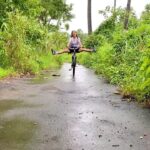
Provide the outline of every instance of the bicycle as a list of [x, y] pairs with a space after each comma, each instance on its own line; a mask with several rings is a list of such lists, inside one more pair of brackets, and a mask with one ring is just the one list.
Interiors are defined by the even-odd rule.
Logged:
[[[68, 70], [74, 69], [73, 70], [73, 78], [75, 75], [75, 71], [77, 56], [76, 58], [76, 53], [79, 52], [79, 48], [75, 47], [69, 48], [70, 51], [65, 51], [67, 50], [59, 52], [58, 52], [55, 50], [51, 49], [53, 55], [61, 54], [64, 53], [69, 52], [67, 53], [72, 53], [72, 60], [71, 69]], [[86, 50], [88, 49], [85, 50], [84, 48], [84, 51], [91, 52], [96, 52], [95, 48], [92, 49], [94, 50], [88, 50], [90, 49]], [[83, 50], [82, 49], [82, 51], [83, 51]]]
[[71, 66], [73, 70], [73, 78], [75, 75], [76, 61], [77, 60], [76, 51], [79, 49], [77, 48], [70, 48], [71, 52], [69, 53], [72, 53], [72, 61]]

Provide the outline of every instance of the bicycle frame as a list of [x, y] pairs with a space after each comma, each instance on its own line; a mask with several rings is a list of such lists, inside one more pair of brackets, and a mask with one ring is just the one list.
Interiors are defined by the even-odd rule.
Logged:
[[77, 57], [76, 56], [76, 52], [77, 48], [71, 48], [69, 49], [74, 51], [70, 53], [72, 53], [72, 62], [71, 66], [73, 70], [73, 78], [75, 76], [75, 72], [76, 62]]

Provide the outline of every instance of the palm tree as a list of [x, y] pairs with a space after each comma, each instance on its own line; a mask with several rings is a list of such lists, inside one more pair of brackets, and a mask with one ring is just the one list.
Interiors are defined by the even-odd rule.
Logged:
[[92, 7], [91, 4], [91, 0], [88, 0], [87, 10], [87, 14], [88, 26], [88, 34], [91, 34], [92, 32], [92, 21], [91, 8]]
[[129, 18], [131, 7], [131, 0], [128, 0], [127, 3], [126, 14], [124, 24], [124, 29], [127, 30], [128, 28]]

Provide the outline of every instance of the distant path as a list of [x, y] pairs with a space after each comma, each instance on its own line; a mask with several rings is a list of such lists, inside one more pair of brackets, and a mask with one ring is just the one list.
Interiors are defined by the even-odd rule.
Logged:
[[61, 76], [52, 77], [48, 71], [44, 76], [45, 77], [38, 80], [28, 79], [29, 78], [6, 80], [0, 82], [0, 100], [5, 99], [12, 99], [22, 100], [31, 105], [35, 105], [35, 107], [21, 108], [17, 108], [9, 111], [4, 114], [4, 117], [9, 118], [17, 115], [34, 120], [39, 125], [39, 129], [35, 134], [37, 135], [29, 145], [29, 150], [111, 150], [115, 149], [120, 150], [150, 150], [150, 110], [141, 108], [135, 104], [122, 101], [121, 96], [113, 94], [116, 92], [116, 88], [108, 84], [102, 79], [97, 76], [90, 70], [80, 65], [77, 66], [75, 79], [72, 79], [72, 72], [68, 71], [70, 67], [70, 64], [65, 64], [58, 73]]

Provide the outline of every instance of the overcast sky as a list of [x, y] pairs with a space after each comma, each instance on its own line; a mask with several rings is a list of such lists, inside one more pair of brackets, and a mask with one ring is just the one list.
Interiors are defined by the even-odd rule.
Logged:
[[[75, 18], [69, 23], [70, 27], [69, 31], [74, 30], [81, 29], [85, 32], [87, 32], [87, 1], [89, 0], [66, 0], [68, 4], [71, 3], [73, 4], [73, 10], [72, 12], [75, 16]], [[99, 14], [98, 15], [98, 10], [102, 10], [106, 8], [105, 7], [109, 5], [109, 6], [113, 6], [114, 0], [92, 0], [92, 12], [93, 30], [95, 30], [99, 25], [102, 21], [103, 20], [103, 16]], [[140, 13], [143, 11], [146, 4], [150, 3], [150, 0], [132, 0], [131, 5], [133, 7], [136, 12], [137, 16], [140, 16]], [[127, 1], [128, 0], [117, 0], [117, 7], [122, 6], [122, 7], [126, 7]]]

